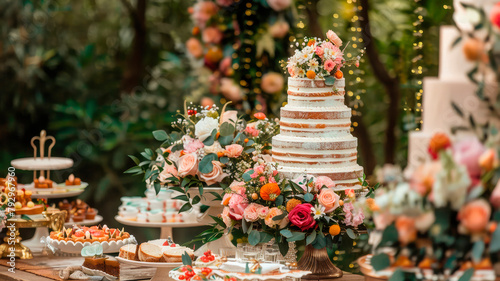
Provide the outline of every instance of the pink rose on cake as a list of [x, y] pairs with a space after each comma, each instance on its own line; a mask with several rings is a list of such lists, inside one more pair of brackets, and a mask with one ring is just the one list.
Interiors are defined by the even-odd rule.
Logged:
[[255, 203], [251, 203], [245, 210], [243, 216], [247, 222], [254, 222], [258, 220], [260, 218], [259, 215], [258, 210], [263, 206]]
[[244, 147], [238, 144], [232, 144], [227, 146], [226, 145], [225, 155], [229, 157], [230, 158], [235, 158], [239, 157], [242, 154]]
[[315, 183], [316, 189], [319, 190], [325, 186], [325, 187], [329, 188], [333, 188], [335, 187], [335, 183], [331, 178], [324, 176], [320, 176], [316, 178]]
[[342, 41], [339, 37], [334, 31], [330, 30], [326, 33], [327, 38], [338, 47], [342, 46]]
[[178, 168], [178, 175], [181, 177], [185, 177], [189, 175], [195, 176], [198, 171], [198, 159], [196, 154], [192, 153], [188, 153], [183, 156], [179, 159]]
[[316, 54], [321, 58], [323, 58], [324, 52], [323, 48], [320, 46], [316, 46], [315, 51]]
[[270, 227], [275, 227], [277, 224], [281, 230], [283, 228], [288, 224], [288, 218], [286, 218], [286, 215], [283, 219], [279, 220], [274, 220], [273, 218], [277, 216], [279, 216], [283, 214], [283, 211], [275, 207], [271, 208], [270, 208], [268, 213], [265, 218], [265, 224]]
[[324, 62], [324, 69], [329, 72], [333, 71], [334, 67], [335, 67], [335, 63], [330, 59], [329, 59]]
[[201, 173], [198, 173], [199, 178], [204, 181], [210, 186], [216, 183], [220, 183], [224, 178], [228, 176], [228, 174], [224, 173], [220, 162], [218, 161], [212, 161], [213, 166], [213, 170], [210, 172], [205, 174]]
[[312, 205], [308, 203], [304, 203], [296, 206], [292, 209], [288, 215], [290, 222], [294, 225], [298, 227], [303, 231], [313, 228], [316, 226], [316, 222], [313, 217], [311, 211]]
[[325, 207], [325, 213], [329, 213], [333, 211], [340, 206], [339, 205], [340, 196], [333, 191], [332, 189], [328, 188], [322, 188], [319, 195], [318, 200], [321, 205]]

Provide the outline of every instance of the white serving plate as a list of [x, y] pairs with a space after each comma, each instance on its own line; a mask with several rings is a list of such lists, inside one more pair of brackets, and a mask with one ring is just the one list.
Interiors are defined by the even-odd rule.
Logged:
[[17, 169], [24, 170], [60, 170], [70, 168], [74, 165], [73, 160], [69, 158], [55, 157], [46, 157], [42, 159], [40, 158], [24, 158], [16, 159], [11, 161], [11, 165]]
[[103, 220], [103, 217], [97, 214], [93, 220], [85, 220], [81, 222], [73, 222], [71, 218], [70, 221], [65, 223], [64, 226], [67, 227], [71, 227], [74, 225], [86, 226], [91, 225], [96, 225]]
[[79, 242], [81, 241], [76, 242], [72, 241], [56, 240], [52, 239], [49, 237], [46, 238], [46, 242], [53, 247], [58, 249], [66, 253], [80, 253], [83, 247], [91, 245], [96, 243], [100, 243], [102, 245], [104, 253], [114, 253], [119, 252], [121, 247], [127, 244], [136, 244], [136, 239], [132, 234], [129, 238], [121, 240], [108, 242], [109, 241], [99, 242], [98, 241], [92, 242]]

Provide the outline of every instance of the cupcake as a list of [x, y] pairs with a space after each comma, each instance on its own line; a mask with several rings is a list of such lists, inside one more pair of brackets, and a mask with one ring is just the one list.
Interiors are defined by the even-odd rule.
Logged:
[[97, 210], [93, 208], [88, 208], [86, 213], [85, 215], [85, 219], [90, 220], [94, 220], [96, 215], [97, 215]]

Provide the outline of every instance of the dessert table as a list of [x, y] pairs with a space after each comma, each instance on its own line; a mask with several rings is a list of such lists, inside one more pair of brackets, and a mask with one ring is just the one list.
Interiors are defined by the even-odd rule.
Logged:
[[[8, 260], [4, 259], [0, 259], [0, 280], [11, 281], [40, 281], [61, 280], [58, 275], [59, 270], [63, 269], [69, 266], [78, 266], [83, 264], [83, 257], [44, 257], [36, 256], [32, 259], [28, 260], [16, 260], [16, 269], [14, 274], [8, 271], [10, 266], [7, 264]], [[120, 281], [128, 281], [149, 280], [155, 273], [156, 268], [147, 268], [121, 264], [121, 269]], [[343, 281], [360, 281], [365, 280], [363, 276], [353, 274], [344, 272], [344, 276], [336, 280]]]

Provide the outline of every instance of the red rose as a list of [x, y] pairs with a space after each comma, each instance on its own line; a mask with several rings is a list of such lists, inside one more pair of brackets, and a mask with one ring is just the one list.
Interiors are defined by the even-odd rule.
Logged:
[[307, 203], [302, 204], [296, 206], [296, 207], [291, 210], [288, 216], [289, 219], [292, 224], [298, 227], [303, 231], [307, 230], [316, 226], [316, 222], [313, 217], [312, 214], [312, 205]]

